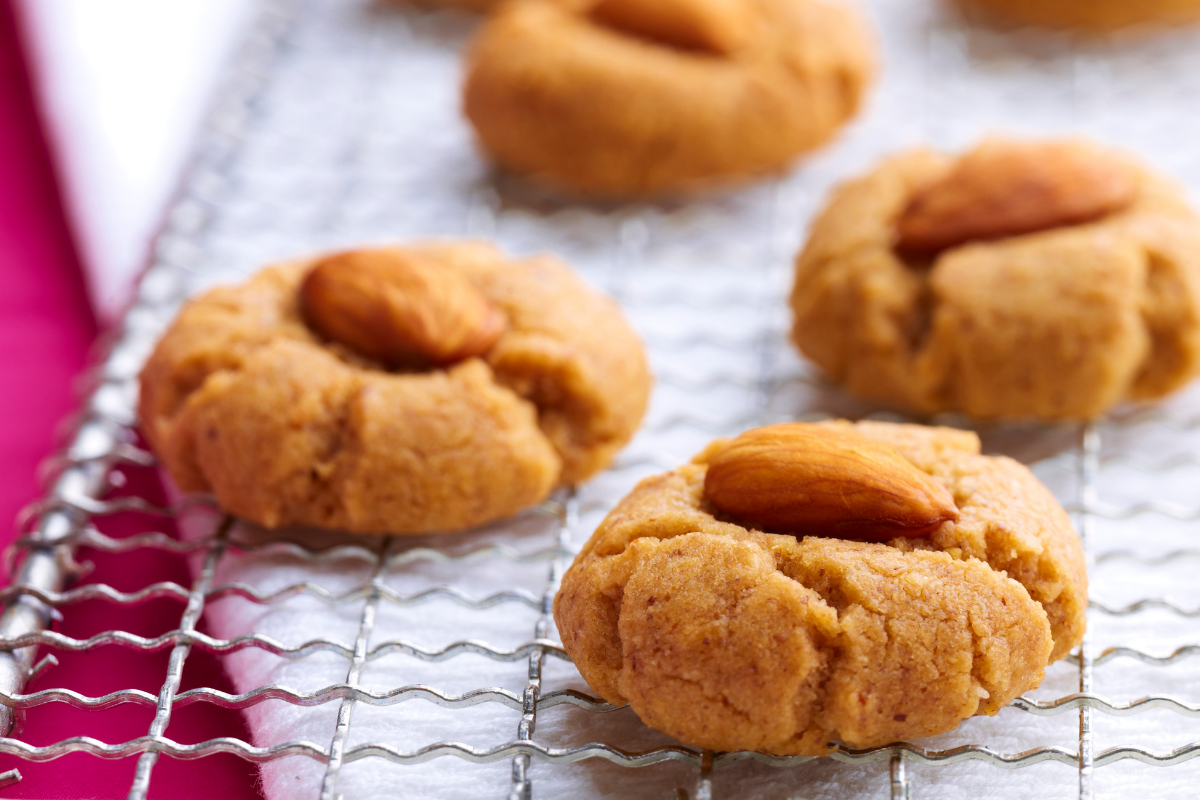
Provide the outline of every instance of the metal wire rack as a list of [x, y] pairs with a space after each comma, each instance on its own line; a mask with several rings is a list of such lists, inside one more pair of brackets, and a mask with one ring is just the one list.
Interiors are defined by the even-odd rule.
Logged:
[[[132, 306], [98, 368], [66, 449], [47, 463], [48, 493], [22, 517], [14, 584], [0, 591], [0, 724], [10, 732], [16, 714], [48, 702], [98, 710], [129, 703], [155, 709], [146, 736], [113, 744], [80, 735], [42, 747], [0, 737], [0, 751], [38, 762], [73, 752], [138, 759], [129, 798], [146, 798], [157, 760], [232, 753], [265, 767], [293, 757], [320, 768], [312, 792], [324, 800], [353, 797], [346, 771], [361, 761], [415, 770], [423, 763], [511, 764], [503, 779], [513, 800], [531, 797], [536, 779], [555, 792], [557, 776], [598, 764], [677, 767], [661, 779], [604, 785], [650, 797], [662, 785], [680, 797], [748, 796], [786, 775], [804, 793], [833, 797], [832, 783], [913, 797], [913, 767], [972, 764], [1015, 769], [1054, 761], [1072, 768], [1067, 795], [1087, 799], [1109, 791], [1096, 769], [1121, 762], [1173, 767], [1200, 755], [1200, 698], [1181, 697], [1195, 677], [1200, 603], [1190, 573], [1199, 516], [1200, 392], [1186, 393], [1158, 409], [1125, 409], [1102, 421], [1078, 426], [995, 426], [979, 429], [987, 447], [1028, 462], [1071, 511], [1089, 554], [1093, 585], [1088, 637], [1035, 694], [1018, 699], [995, 720], [969, 720], [960, 731], [933, 740], [862, 751], [844, 748], [822, 760], [702, 751], [636, 732], [636, 720], [593, 728], [592, 721], [623, 714], [584, 691], [556, 637], [549, 610], [561, 573], [596, 521], [638, 478], [674, 466], [710, 438], [774, 420], [810, 416], [890, 416], [820, 383], [784, 344], [789, 263], [807, 218], [830, 182], [908, 140], [960, 144], [1020, 103], [1019, 125], [1037, 130], [1084, 127], [1152, 154], [1199, 187], [1200, 161], [1184, 144], [1200, 135], [1200, 119], [1173, 103], [1200, 81], [1194, 40], [1166, 38], [1154, 48], [977, 30], [943, 9], [913, 10], [906, 0], [874, 0], [890, 68], [871, 114], [837, 146], [785, 179], [689, 203], [610, 206], [563, 202], [488, 171], [472, 153], [455, 106], [456, 54], [474, 21], [464, 16], [322, 0], [267, 1], [224, 89]], [[319, 540], [292, 531], [272, 538], [221, 515], [206, 498], [188, 497], [166, 507], [118, 490], [121, 474], [154, 471], [154, 458], [138, 445], [133, 414], [137, 372], [155, 338], [189, 294], [292, 252], [364, 240], [464, 234], [494, 237], [511, 250], [553, 249], [622, 302], [646, 340], [659, 385], [645, 429], [607, 475], [491, 531], [454, 538]], [[39, 649], [88, 651], [110, 646], [171, 653], [159, 693], [127, 689], [93, 697], [57, 687], [23, 694]], [[326, 738], [257, 744], [229, 736], [185, 745], [167, 735], [174, 711], [196, 702], [265, 713], [270, 700], [314, 715], [336, 708]], [[344, 678], [310, 689], [278, 682], [254, 682], [238, 694], [205, 687], [180, 691], [184, 666], [193, 647], [223, 655], [269, 656], [293, 665], [331, 656]], [[407, 746], [360, 736], [410, 701], [422, 709], [496, 708], [517, 714], [498, 742], [437, 738]], [[185, 602], [177, 628], [154, 638], [114, 629], [80, 640], [53, 631], [53, 618], [90, 599], [130, 608], [162, 597]], [[257, 629], [229, 636], [212, 634], [221, 603], [240, 602], [270, 612], [299, 600], [345, 616], [344, 633], [288, 642]], [[155, 582], [128, 593], [101, 583], [71, 583], [88, 551], [124, 556], [149, 549], [190, 555], [193, 583]], [[507, 645], [459, 633], [440, 644], [392, 634], [391, 614], [441, 603], [493, 621], [500, 612], [525, 631]], [[489, 669], [525, 665], [516, 682], [458, 691], [411, 679], [474, 657]], [[282, 581], [227, 566], [261, 558], [290, 558], [306, 578]], [[103, 520], [129, 512], [144, 522], [131, 536], [105, 533]], [[403, 679], [381, 684], [367, 674], [388, 659], [403, 658]], [[951, 797], [937, 770], [919, 771], [938, 797]], [[1140, 88], [1167, 68], [1177, 80], [1146, 95]], [[324, 569], [353, 576], [335, 587], [320, 578]], [[403, 572], [434, 576], [421, 585], [394, 581]], [[1139, 110], [1152, 115], [1153, 125], [1128, 124]], [[580, 712], [564, 721], [552, 718], [555, 709]], [[1039, 720], [1078, 722], [1051, 730]]]

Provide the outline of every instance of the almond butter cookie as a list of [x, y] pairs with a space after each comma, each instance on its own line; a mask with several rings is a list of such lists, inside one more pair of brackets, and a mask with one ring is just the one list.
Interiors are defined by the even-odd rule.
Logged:
[[791, 338], [830, 378], [862, 396], [926, 412], [960, 410], [979, 418], [1024, 417], [1052, 420], [1096, 417], [1120, 401], [1158, 398], [1178, 389], [1200, 371], [1200, 221], [1177, 185], [1122, 154], [1079, 140], [1026, 141], [991, 139], [958, 158], [923, 149], [894, 156], [867, 175], [838, 187], [812, 226], [808, 242], [797, 259], [791, 302], [794, 316]]
[[1073, 28], [1095, 31], [1110, 31], [1135, 25], [1188, 23], [1200, 19], [1200, 0], [958, 0], [966, 6], [980, 8], [1017, 23], [1060, 28]]
[[718, 750], [753, 750], [782, 755], [823, 755], [838, 741], [857, 749], [946, 732], [974, 714], [993, 715], [1015, 697], [1040, 685], [1046, 665], [1065, 656], [1083, 638], [1088, 585], [1081, 546], [1065, 512], [1027, 468], [1009, 459], [982, 456], [974, 433], [912, 425], [842, 422], [772, 425], [713, 443], [690, 464], [643, 481], [612, 511], [575, 559], [555, 600], [554, 615], [565, 648], [590, 686], [611, 704], [628, 703], [645, 723], [692, 745]]
[[463, 105], [484, 149], [502, 166], [586, 193], [625, 196], [673, 192], [779, 171], [799, 155], [822, 144], [857, 111], [873, 70], [870, 41], [859, 15], [846, 6], [818, 0], [516, 0], [501, 7], [484, 24], [469, 52]]
[[267, 267], [242, 285], [217, 288], [187, 303], [142, 370], [139, 414], [145, 436], [181, 489], [213, 492], [222, 508], [266, 527], [302, 524], [360, 532], [419, 533], [460, 530], [504, 517], [542, 501], [555, 486], [580, 482], [607, 466], [636, 430], [646, 408], [651, 380], [641, 343], [613, 301], [587, 288], [564, 264], [546, 255], [510, 261], [488, 244], [469, 242], [349, 251]]

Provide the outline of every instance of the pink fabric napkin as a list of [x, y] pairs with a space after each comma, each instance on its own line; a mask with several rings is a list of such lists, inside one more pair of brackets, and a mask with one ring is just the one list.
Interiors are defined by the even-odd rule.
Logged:
[[[18, 509], [42, 494], [35, 475], [38, 463], [56, 446], [54, 428], [79, 403], [70, 386], [85, 363], [96, 328], [31, 94], [10, 2], [0, 1], [0, 427], [0, 547], [9, 543]], [[0, 755], [0, 772], [17, 766], [24, 777], [17, 785], [0, 789], [4, 798], [72, 798], [123, 797], [130, 786], [136, 759], [105, 761], [79, 754], [39, 765]], [[107, 646], [88, 654], [55, 652], [61, 663], [34, 681], [26, 691], [63, 686], [92, 696], [123, 688], [140, 688], [156, 694], [166, 672], [167, 652], [145, 655]], [[90, 735], [107, 742], [121, 742], [146, 734], [153, 710], [129, 705], [87, 713], [54, 703], [30, 710], [19, 738], [42, 746], [75, 735]], [[230, 755], [188, 762], [160, 759], [152, 783], [153, 798], [228, 798], [235, 800], [258, 797], [253, 766]], [[182, 608], [177, 602], [154, 602], [126, 612], [106, 603], [86, 603], [67, 609], [66, 621], [57, 628], [67, 636], [82, 637], [117, 627], [152, 636], [176, 627]], [[189, 576], [183, 561], [155, 553], [106, 559], [85, 553], [97, 566], [86, 580], [107, 582], [125, 591], [146, 585], [147, 575], [188, 585]], [[167, 733], [178, 741], [192, 742], [223, 735], [248, 736], [240, 714], [200, 703], [178, 712]], [[215, 658], [196, 652], [188, 659], [183, 688], [203, 684], [229, 689]], [[140, 521], [116, 520], [110, 534], [117, 535]], [[154, 494], [158, 486], [135, 481], [130, 488]]]

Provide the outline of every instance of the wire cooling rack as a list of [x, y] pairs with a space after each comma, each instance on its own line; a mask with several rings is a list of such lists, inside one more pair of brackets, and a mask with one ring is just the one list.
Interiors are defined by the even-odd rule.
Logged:
[[[689, 202], [608, 206], [564, 201], [487, 170], [457, 113], [457, 55], [475, 20], [467, 16], [330, 0], [278, 0], [266, 3], [221, 95], [132, 307], [99, 367], [67, 449], [48, 463], [49, 491], [22, 519], [14, 583], [0, 593], [0, 723], [46, 702], [99, 710], [126, 703], [155, 709], [145, 737], [109, 744], [81, 736], [40, 747], [0, 737], [0, 751], [38, 762], [75, 752], [138, 759], [129, 798], [147, 797], [157, 759], [231, 753], [262, 764], [268, 793], [272, 769], [289, 762], [310, 777], [305, 796], [357, 798], [363, 764], [415, 786], [459, 786], [441, 778], [462, 766], [479, 767], [487, 795], [541, 796], [837, 797], [1118, 797], [1135, 787], [1157, 787], [1163, 797], [1191, 776], [1186, 763], [1199, 753], [1200, 593], [1192, 576], [1199, 556], [1200, 392], [1192, 390], [1155, 409], [1128, 409], [1083, 426], [992, 426], [979, 429], [987, 448], [1029, 463], [1072, 513], [1088, 551], [1092, 584], [1088, 637], [1069, 658], [1050, 668], [1044, 685], [992, 718], [973, 719], [940, 738], [814, 759], [700, 751], [658, 736], [588, 693], [558, 642], [549, 610], [561, 573], [599, 519], [637, 479], [682, 462], [710, 438], [771, 421], [832, 415], [895, 417], [823, 385], [785, 344], [789, 266], [807, 220], [831, 183], [906, 142], [963, 146], [991, 126], [1038, 132], [1080, 129], [1143, 152], [1194, 188], [1200, 186], [1200, 118], [1187, 101], [1200, 93], [1200, 49], [1193, 34], [1083, 43], [1057, 35], [997, 31], [906, 0], [872, 2], [887, 67], [869, 113], [836, 145], [782, 179]], [[610, 472], [506, 524], [463, 536], [334, 540], [296, 531], [272, 536], [221, 516], [207, 498], [185, 498], [165, 508], [121, 489], [121, 476], [155, 470], [153, 457], [139, 446], [133, 416], [137, 369], [184, 298], [214, 283], [242, 277], [266, 261], [323, 247], [418, 236], [467, 235], [493, 237], [512, 253], [553, 250], [621, 302], [645, 339], [658, 382], [647, 424]], [[22, 693], [40, 649], [90, 651], [108, 646], [171, 653], [159, 694], [130, 689], [92, 698], [61, 687]], [[168, 735], [173, 712], [193, 702], [245, 709], [253, 731], [265, 731], [288, 708], [295, 726], [324, 715], [326, 736], [252, 742], [229, 737], [185, 745]], [[154, 639], [115, 629], [79, 641], [53, 631], [52, 620], [86, 599], [130, 608], [165, 596], [185, 603], [177, 628]], [[88, 551], [124, 558], [148, 549], [191, 555], [193, 583], [155, 582], [131, 592], [73, 579]], [[180, 692], [183, 668], [193, 647], [224, 657], [239, 694], [203, 687]], [[287, 642], [264, 631], [271, 614], [298, 601], [331, 626], [316, 637]], [[482, 709], [490, 715], [457, 738], [372, 736], [397, 725], [415, 730], [438, 713], [456, 721]], [[324, 658], [340, 677], [309, 687], [263, 679], [263, 658], [292, 669]], [[417, 638], [420, 619], [458, 608], [448, 641]], [[237, 602], [259, 614], [259, 627], [224, 637]], [[105, 520], [122, 513], [142, 520], [133, 534], [106, 532]], [[504, 732], [490, 740], [471, 736], [494, 723]], [[478, 682], [450, 688], [454, 679], [481, 674]]]

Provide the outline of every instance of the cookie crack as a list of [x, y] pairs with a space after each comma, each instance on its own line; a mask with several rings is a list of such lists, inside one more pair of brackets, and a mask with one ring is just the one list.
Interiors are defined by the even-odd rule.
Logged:
[[1141, 248], [1146, 267], [1139, 310], [1139, 320], [1148, 344], [1146, 353], [1127, 389], [1127, 396], [1133, 397], [1162, 395], [1174, 389], [1197, 370], [1193, 363], [1196, 359], [1196, 353], [1190, 353], [1178, 334], [1181, 328], [1187, 328], [1189, 320], [1192, 328], [1200, 327], [1194, 311], [1190, 320], [1179, 318], [1187, 316], [1183, 300], [1189, 295], [1188, 288], [1175, 273], [1175, 265], [1169, 255], [1142, 243]]

